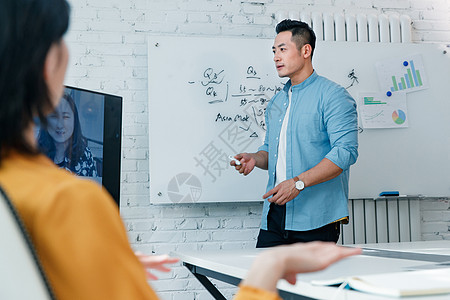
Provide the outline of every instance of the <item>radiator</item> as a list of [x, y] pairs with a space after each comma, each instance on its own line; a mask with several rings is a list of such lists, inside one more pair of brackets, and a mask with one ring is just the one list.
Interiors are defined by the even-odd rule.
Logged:
[[360, 42], [407, 43], [411, 42], [411, 18], [407, 15], [400, 15], [395, 13], [387, 14], [351, 14], [319, 12], [278, 11], [275, 16], [278, 22], [288, 18], [294, 20], [300, 20], [310, 25], [314, 31], [318, 41], [339, 41]]
[[421, 241], [421, 236], [420, 203], [418, 198], [396, 197], [390, 197], [386, 199], [361, 199], [349, 200], [349, 224], [345, 225], [341, 224], [341, 234], [339, 244], [389, 243], [396, 242]]

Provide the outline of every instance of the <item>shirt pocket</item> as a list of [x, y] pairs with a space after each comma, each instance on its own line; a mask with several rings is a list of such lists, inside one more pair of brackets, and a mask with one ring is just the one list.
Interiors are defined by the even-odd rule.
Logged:
[[327, 134], [322, 121], [318, 114], [308, 113], [302, 113], [296, 115], [293, 121], [295, 122], [291, 128], [296, 131], [293, 133], [299, 140], [303, 141], [318, 142], [322, 142], [327, 139]]

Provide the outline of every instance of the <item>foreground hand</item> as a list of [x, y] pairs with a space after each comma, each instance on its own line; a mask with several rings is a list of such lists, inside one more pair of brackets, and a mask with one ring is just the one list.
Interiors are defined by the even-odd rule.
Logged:
[[317, 271], [324, 269], [330, 265], [346, 257], [354, 255], [361, 254], [362, 249], [356, 248], [338, 246], [331, 242], [312, 242], [308, 243], [299, 243], [287, 246], [282, 246], [274, 247], [261, 253], [255, 260], [243, 284], [275, 292], [278, 280], [282, 278], [292, 284], [296, 284], [296, 274]]
[[256, 164], [256, 160], [255, 159], [251, 154], [247, 153], [242, 153], [235, 155], [234, 158], [240, 161], [241, 165], [235, 165], [237, 164], [233, 161], [230, 162], [230, 165], [235, 167], [235, 168], [240, 174], [247, 175], [253, 170]]
[[[295, 187], [295, 183], [294, 179], [290, 179], [282, 182], [278, 185], [276, 186], [265, 194], [263, 195], [263, 199], [265, 199], [269, 198], [268, 200], [270, 203], [274, 203], [278, 205], [283, 205], [290, 201], [299, 195], [300, 191]], [[268, 197], [272, 196], [271, 198]]]
[[279, 252], [284, 256], [286, 260], [283, 278], [292, 284], [296, 284], [296, 274], [322, 270], [334, 263], [346, 257], [358, 254], [361, 254], [362, 250], [358, 248], [346, 247], [338, 246], [334, 243], [320, 242], [309, 242], [311, 243], [295, 244], [290, 247], [287, 246], [285, 249], [274, 250]]
[[146, 255], [142, 253], [138, 252], [135, 253], [135, 254], [143, 266], [146, 270], [148, 279], [154, 280], [158, 279], [155, 275], [151, 273], [148, 269], [152, 269], [157, 270], [163, 272], [169, 272], [171, 269], [163, 265], [168, 264], [172, 264], [177, 262], [180, 260], [177, 258], [173, 258], [166, 254], [164, 255]]

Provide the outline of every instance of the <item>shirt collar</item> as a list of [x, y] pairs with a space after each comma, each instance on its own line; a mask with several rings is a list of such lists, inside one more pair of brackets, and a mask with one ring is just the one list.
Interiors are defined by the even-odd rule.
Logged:
[[[318, 75], [315, 70], [314, 70], [312, 74], [309, 77], [299, 84], [292, 86], [292, 88], [293, 90], [302, 89], [310, 85], [318, 76]], [[287, 93], [292, 84], [290, 78], [286, 83], [283, 89], [286, 93]]]

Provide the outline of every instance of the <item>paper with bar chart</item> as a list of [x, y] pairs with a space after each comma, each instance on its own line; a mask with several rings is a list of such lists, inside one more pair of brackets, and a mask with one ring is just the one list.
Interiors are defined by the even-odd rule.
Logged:
[[428, 88], [428, 83], [424, 68], [422, 56], [419, 54], [414, 55], [406, 55], [403, 57], [381, 61], [376, 63], [376, 68], [382, 93], [389, 95], [401, 91], [408, 92], [412, 92]]
[[359, 95], [359, 113], [363, 128], [399, 128], [408, 127], [408, 117], [406, 98], [406, 92], [397, 92], [399, 93], [394, 93], [389, 97], [382, 93], [365, 93]]

